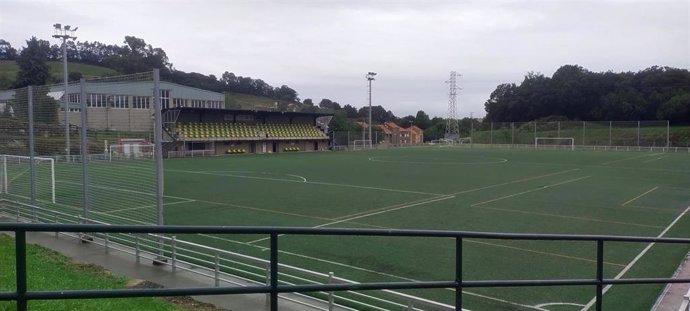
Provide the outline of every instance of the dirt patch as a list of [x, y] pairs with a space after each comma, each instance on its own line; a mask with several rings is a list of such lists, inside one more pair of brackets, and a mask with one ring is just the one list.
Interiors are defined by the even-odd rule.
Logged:
[[[211, 304], [200, 302], [188, 296], [177, 296], [175, 297], [162, 297], [158, 299], [172, 303], [176, 305], [184, 310], [193, 311], [231, 311], [231, 310], [219, 308]], [[146, 280], [135, 279], [131, 280], [127, 283], [127, 288], [163, 288], [163, 286]]]

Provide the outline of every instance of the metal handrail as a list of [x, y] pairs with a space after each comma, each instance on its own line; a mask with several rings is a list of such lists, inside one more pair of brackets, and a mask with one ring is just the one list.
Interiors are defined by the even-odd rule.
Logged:
[[[603, 278], [603, 250], [604, 242], [637, 242], [683, 244], [690, 244], [690, 238], [664, 238], [600, 235], [530, 234], [432, 230], [343, 229], [339, 228], [267, 227], [262, 226], [246, 227], [206, 226], [145, 226], [123, 225], [61, 224], [34, 224], [14, 223], [12, 224], [0, 224], [0, 231], [13, 231], [15, 235], [17, 288], [15, 292], [0, 293], [0, 300], [17, 300], [17, 310], [26, 310], [27, 300], [75, 299], [80, 298], [104, 298], [189, 295], [252, 294], [262, 293], [270, 295], [270, 311], [278, 310], [278, 293], [296, 293], [300, 292], [409, 289], [455, 288], [455, 310], [462, 310], [462, 288], [489, 287], [562, 286], [592, 285], [597, 287], [595, 309], [602, 310], [603, 285], [679, 283], [690, 283], [690, 278], [649, 278], [607, 279]], [[268, 285], [260, 285], [239, 287], [152, 289], [41, 291], [28, 291], [26, 287], [26, 232], [59, 232], [78, 233], [89, 232], [94, 233], [185, 234], [203, 233], [208, 234], [264, 234], [270, 236], [270, 281]], [[456, 272], [453, 280], [443, 281], [347, 283], [295, 285], [278, 285], [278, 250], [279, 235], [298, 235], [415, 237], [455, 238], [456, 241]], [[464, 238], [515, 240], [583, 241], [597, 242], [597, 272], [595, 278], [581, 279], [519, 280], [492, 280], [472, 281], [462, 279], [462, 247]]]

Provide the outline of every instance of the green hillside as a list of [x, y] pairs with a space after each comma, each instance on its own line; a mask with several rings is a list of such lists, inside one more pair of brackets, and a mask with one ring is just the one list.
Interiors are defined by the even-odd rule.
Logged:
[[[79, 72], [86, 78], [106, 76], [118, 74], [117, 72], [111, 69], [105, 67], [72, 62], [68, 62], [68, 72]], [[2, 60], [0, 63], [0, 88], [7, 88], [14, 81], [19, 68], [15, 61]], [[48, 63], [50, 72], [55, 82], [62, 81], [62, 63], [58, 61], [49, 61]]]
[[225, 92], [225, 100], [226, 108], [238, 109], [261, 110], [267, 110], [276, 108], [276, 102], [280, 102], [278, 100], [268, 97], [259, 96], [248, 94], [235, 93]]

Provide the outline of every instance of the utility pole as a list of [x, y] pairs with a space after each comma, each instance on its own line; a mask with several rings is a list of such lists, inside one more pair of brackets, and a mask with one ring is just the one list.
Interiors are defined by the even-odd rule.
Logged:
[[376, 79], [373, 77], [377, 74], [373, 72], [368, 72], [366, 76], [369, 86], [368, 93], [369, 91], [369, 102], [368, 129], [370, 145], [370, 149], [373, 149], [372, 132], [372, 81]]
[[[63, 65], [63, 81], [64, 85], [63, 104], [64, 111], [65, 133], [65, 149], [67, 161], [70, 161], [70, 145], [69, 112], [68, 83], [67, 58], [67, 48], [66, 43], [67, 39], [72, 39], [74, 40], [78, 37], [73, 36], [78, 27], [71, 29], [71, 25], [64, 25], [64, 27], [59, 23], [53, 24], [55, 32], [53, 36], [55, 38], [62, 39]], [[85, 98], [81, 98], [80, 101], [85, 101]]]

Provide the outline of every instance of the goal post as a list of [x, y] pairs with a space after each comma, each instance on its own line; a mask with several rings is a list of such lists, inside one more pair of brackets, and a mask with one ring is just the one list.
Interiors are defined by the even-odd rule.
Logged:
[[535, 149], [539, 149], [540, 147], [545, 148], [562, 149], [566, 149], [575, 150], [574, 138], [570, 137], [535, 137], [534, 141], [534, 145]]
[[[0, 190], [0, 194], [27, 198], [31, 198], [31, 192], [32, 182], [35, 190], [35, 194], [37, 199], [56, 203], [55, 174], [55, 159], [46, 157], [33, 157], [33, 164], [30, 156], [9, 155], [0, 155]], [[30, 171], [33, 167], [35, 179], [32, 181]]]

